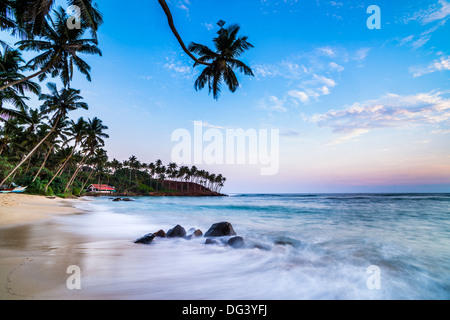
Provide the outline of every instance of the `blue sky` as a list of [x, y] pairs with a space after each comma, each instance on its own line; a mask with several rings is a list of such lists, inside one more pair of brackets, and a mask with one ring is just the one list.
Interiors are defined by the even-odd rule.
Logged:
[[[71, 87], [80, 88], [91, 110], [72, 116], [99, 117], [109, 126], [110, 137], [106, 147], [111, 158], [123, 160], [134, 154], [142, 161], [151, 162], [159, 158], [166, 162], [171, 161], [171, 133], [178, 128], [193, 130], [193, 121], [203, 121], [205, 126], [211, 128], [276, 129], [280, 131], [280, 170], [275, 176], [262, 176], [256, 165], [206, 165], [198, 167], [227, 176], [225, 192], [450, 192], [450, 31], [450, 0], [421, 1], [267, 0], [228, 1], [172, 0], [168, 1], [181, 36], [187, 44], [192, 41], [212, 46], [211, 40], [218, 30], [217, 20], [240, 24], [241, 30], [255, 47], [241, 57], [255, 72], [254, 78], [237, 74], [242, 86], [233, 94], [224, 89], [218, 102], [204, 90], [196, 93], [192, 84], [201, 71], [200, 67], [192, 68], [192, 61], [184, 54], [170, 30], [162, 10], [157, 1], [136, 0], [127, 5], [121, 0], [98, 1], [106, 21], [98, 34], [103, 57], [85, 57], [92, 67], [92, 83], [87, 82], [79, 73], [75, 77]], [[381, 29], [368, 30], [366, 22], [370, 15], [366, 11], [370, 5], [378, 5], [381, 13]]]

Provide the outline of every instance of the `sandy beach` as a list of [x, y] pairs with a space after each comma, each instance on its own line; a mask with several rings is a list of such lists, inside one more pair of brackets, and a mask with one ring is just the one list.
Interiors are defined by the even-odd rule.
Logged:
[[33, 222], [50, 218], [52, 215], [71, 214], [79, 212], [80, 211], [70, 207], [74, 200], [40, 196], [21, 194], [0, 194], [0, 227]]
[[41, 196], [36, 196], [21, 194], [0, 194], [0, 299], [57, 299], [59, 295], [58, 290], [66, 286], [65, 282], [68, 276], [65, 272], [67, 267], [67, 250], [82, 240], [68, 233], [58, 231], [52, 222], [52, 217], [64, 215], [79, 214], [80, 210], [73, 207], [74, 200], [68, 200], [56, 198], [52, 199]]

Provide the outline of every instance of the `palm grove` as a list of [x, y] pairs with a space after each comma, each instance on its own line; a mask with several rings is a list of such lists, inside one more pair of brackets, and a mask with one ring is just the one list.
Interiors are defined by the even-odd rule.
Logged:
[[[82, 109], [87, 110], [89, 106], [82, 96], [81, 91], [71, 87], [72, 78], [77, 71], [91, 82], [91, 67], [83, 59], [83, 55], [103, 55], [98, 46], [97, 31], [104, 21], [98, 6], [93, 0], [67, 0], [67, 5], [78, 10], [69, 13], [62, 7], [55, 8], [55, 0], [0, 0], [0, 30], [4, 35], [8, 33], [18, 40], [13, 45], [0, 39], [0, 186], [15, 184], [26, 185], [29, 193], [68, 195], [81, 193], [88, 183], [114, 182], [119, 189], [143, 193], [156, 190], [170, 189], [180, 191], [188, 189], [192, 182], [218, 192], [226, 180], [221, 174], [217, 175], [192, 167], [180, 166], [171, 162], [165, 167], [160, 160], [149, 164], [141, 163], [133, 156], [123, 162], [116, 160], [109, 161], [104, 147], [108, 129], [99, 118], [74, 120], [69, 117], [72, 111]], [[221, 29], [213, 40], [216, 52], [203, 45], [192, 43], [186, 48], [174, 25], [171, 13], [165, 1], [158, 0], [168, 18], [169, 26], [183, 48], [195, 62], [194, 66], [205, 65], [204, 69], [193, 85], [196, 90], [202, 89], [207, 85], [214, 98], [218, 99], [223, 81], [233, 93], [240, 86], [233, 70], [237, 69], [247, 75], [253, 76], [252, 70], [237, 58], [245, 51], [253, 47], [244, 35], [238, 38], [239, 26], [233, 25], [225, 29], [223, 20], [219, 22]], [[41, 105], [31, 107], [27, 103], [33, 95], [37, 98]], [[27, 50], [36, 55], [26, 62], [21, 54]], [[53, 82], [43, 83], [49, 78], [59, 79], [60, 85]], [[198, 60], [192, 53], [201, 54]]]

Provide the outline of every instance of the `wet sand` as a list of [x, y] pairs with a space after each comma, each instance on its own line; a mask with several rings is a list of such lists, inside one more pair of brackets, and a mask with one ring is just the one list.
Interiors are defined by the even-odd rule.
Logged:
[[22, 194], [0, 194], [0, 227], [4, 226], [8, 226], [38, 221], [50, 218], [52, 215], [73, 214], [80, 211], [71, 206], [75, 200], [69, 200], [57, 198], [52, 199], [42, 196], [38, 196]]
[[[87, 201], [83, 199], [75, 200], [49, 199], [44, 197], [3, 193], [0, 197], [0, 300], [59, 300], [150, 299], [158, 299], [158, 295], [148, 291], [148, 283], [142, 282], [142, 272], [151, 261], [145, 246], [136, 246], [131, 239], [97, 237], [76, 232], [64, 216], [90, 214], [73, 206], [75, 201]], [[69, 267], [76, 266], [80, 272], [79, 283], [81, 288], [69, 288], [77, 283], [76, 275]], [[143, 258], [143, 252], [147, 253]]]
[[70, 275], [66, 273], [67, 267], [75, 257], [71, 253], [76, 245], [85, 241], [78, 236], [58, 230], [57, 225], [51, 222], [53, 217], [71, 214], [79, 214], [80, 210], [72, 207], [75, 200], [51, 199], [45, 197], [20, 194], [0, 194], [0, 299], [77, 299], [73, 291], [71, 296], [60, 294], [68, 291], [66, 283], [67, 279]]

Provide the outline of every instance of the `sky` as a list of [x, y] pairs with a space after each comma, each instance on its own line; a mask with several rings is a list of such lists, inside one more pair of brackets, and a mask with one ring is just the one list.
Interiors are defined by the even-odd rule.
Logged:
[[[157, 1], [135, 0], [126, 5], [120, 0], [98, 1], [105, 21], [99, 32], [99, 44], [104, 56], [83, 56], [92, 67], [92, 83], [77, 72], [71, 86], [78, 89], [90, 107], [89, 111], [73, 112], [72, 118], [97, 116], [109, 127], [106, 148], [110, 159], [126, 160], [132, 155], [147, 163], [160, 159], [165, 163], [172, 161], [172, 151], [178, 142], [172, 140], [173, 133], [180, 128], [194, 134], [194, 123], [201, 121], [204, 133], [213, 128], [215, 133], [238, 129], [260, 131], [279, 132], [278, 170], [272, 175], [261, 174], [262, 163], [224, 164], [194, 163], [199, 168], [227, 176], [224, 193], [406, 192], [450, 192], [450, 0], [417, 1], [273, 0], [202, 0], [168, 0], [175, 23], [185, 43], [193, 41], [213, 47], [212, 39], [217, 35], [219, 19], [227, 22], [226, 26], [237, 22], [253, 47], [239, 58], [253, 69], [254, 78], [236, 72], [241, 86], [234, 94], [223, 87], [218, 102], [205, 90], [195, 91], [193, 84], [203, 67], [193, 68], [193, 61], [183, 52], [168, 26], [166, 18]], [[379, 28], [368, 28], [368, 21], [379, 22]], [[379, 7], [379, 14], [366, 10], [372, 5]]]

